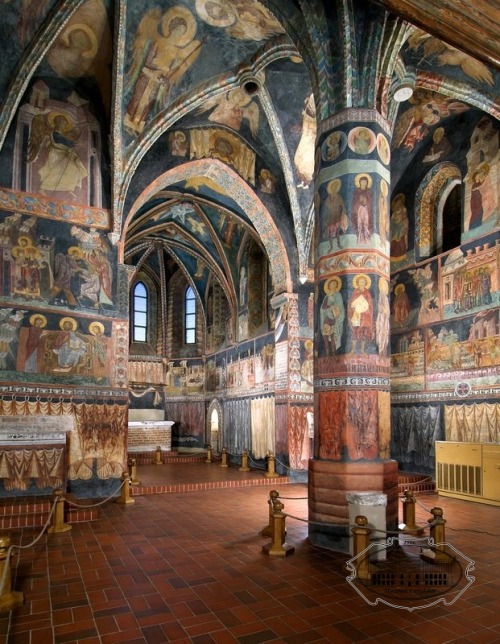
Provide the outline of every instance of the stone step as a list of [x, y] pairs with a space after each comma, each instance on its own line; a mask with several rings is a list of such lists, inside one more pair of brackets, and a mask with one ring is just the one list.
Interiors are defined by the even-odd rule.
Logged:
[[[10, 497], [1, 500], [0, 509], [0, 530], [8, 529], [21, 528], [43, 527], [48, 520], [53, 503], [53, 497], [37, 497], [33, 498], [25, 497]], [[99, 516], [98, 508], [75, 507], [65, 502], [64, 521], [70, 524], [97, 520]], [[88, 501], [80, 501], [69, 494], [65, 495], [71, 502], [83, 506], [92, 504]]]

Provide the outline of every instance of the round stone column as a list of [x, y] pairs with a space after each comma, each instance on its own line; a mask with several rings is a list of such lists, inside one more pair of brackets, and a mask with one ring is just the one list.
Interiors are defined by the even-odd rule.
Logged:
[[343, 112], [321, 124], [318, 138], [315, 207], [315, 350], [314, 371], [315, 453], [309, 468], [309, 537], [313, 543], [348, 552], [350, 537], [347, 494], [357, 492], [381, 492], [387, 495], [387, 525], [397, 526], [397, 462], [390, 460], [390, 320], [389, 287], [390, 274], [389, 225], [390, 148], [388, 123], [375, 111], [355, 109]]

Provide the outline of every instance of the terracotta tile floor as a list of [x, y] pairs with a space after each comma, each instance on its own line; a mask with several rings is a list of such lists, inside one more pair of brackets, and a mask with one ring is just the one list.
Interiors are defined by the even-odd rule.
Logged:
[[[279, 642], [301, 644], [312, 642], [378, 642], [383, 643], [500, 642], [500, 508], [425, 494], [418, 499], [427, 509], [439, 504], [447, 521], [447, 540], [475, 562], [475, 582], [455, 603], [411, 612], [383, 605], [371, 606], [346, 582], [345, 563], [349, 556], [310, 546], [307, 540], [307, 514], [307, 485], [278, 483], [196, 491], [137, 495], [133, 504], [121, 505], [111, 501], [101, 506], [99, 521], [74, 524], [71, 531], [56, 535], [44, 535], [34, 546], [19, 551], [12, 564], [13, 589], [25, 593], [25, 605], [0, 616], [0, 642], [8, 644], [47, 644], [73, 642], [85, 644], [189, 642], [207, 644]], [[213, 465], [196, 463], [140, 467], [139, 475], [145, 484], [153, 486], [167, 482], [195, 482], [194, 477], [229, 480], [242, 474]], [[296, 551], [286, 558], [265, 556], [261, 547], [270, 541], [259, 532], [268, 522], [267, 496], [273, 487], [281, 493], [287, 515], [287, 541]], [[10, 530], [12, 543], [29, 544], [38, 533], [36, 529]], [[417, 505], [417, 521], [425, 524], [429, 515]], [[262, 472], [247, 474], [248, 478], [262, 477]]]

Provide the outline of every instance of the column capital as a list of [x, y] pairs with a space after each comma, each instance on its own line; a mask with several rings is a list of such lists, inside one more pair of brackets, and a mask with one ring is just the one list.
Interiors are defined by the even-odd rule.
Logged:
[[317, 131], [318, 137], [343, 124], [354, 122], [376, 123], [384, 130], [387, 135], [392, 136], [392, 127], [389, 121], [380, 114], [377, 110], [369, 108], [347, 108], [319, 122]]

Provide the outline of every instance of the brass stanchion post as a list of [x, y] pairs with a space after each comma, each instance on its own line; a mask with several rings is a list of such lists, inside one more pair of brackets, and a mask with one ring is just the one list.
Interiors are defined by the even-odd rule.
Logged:
[[279, 492], [276, 490], [272, 490], [269, 494], [268, 502], [269, 508], [269, 520], [268, 525], [264, 527], [261, 531], [261, 535], [266, 536], [272, 536], [273, 524], [273, 520], [274, 504], [276, 500], [277, 500], [279, 496]]
[[407, 534], [420, 535], [424, 533], [424, 528], [415, 524], [415, 506], [416, 502], [412, 490], [405, 490], [402, 502], [403, 506], [403, 522], [398, 528]]
[[206, 449], [207, 449], [207, 456], [205, 460], [206, 463], [212, 463], [212, 449], [211, 445], [208, 445]]
[[0, 612], [8, 612], [15, 608], [24, 604], [24, 593], [17, 591], [12, 591], [11, 586], [11, 572], [10, 561], [8, 558], [8, 552], [11, 542], [9, 536], [0, 536], [0, 580], [4, 579], [4, 583], [2, 588], [0, 588]]
[[130, 492], [129, 488], [130, 482], [130, 478], [127, 472], [123, 472], [121, 479], [122, 483], [120, 492], [120, 497], [116, 501], [116, 503], [121, 504], [126, 504], [135, 503], [135, 499], [130, 498]]
[[226, 448], [223, 448], [221, 454], [221, 462], [220, 467], [225, 468], [229, 467], [228, 465], [227, 458], [228, 454]]
[[295, 548], [285, 543], [285, 537], [286, 533], [285, 524], [285, 515], [282, 511], [284, 506], [278, 499], [274, 503], [274, 508], [272, 520], [273, 524], [272, 535], [272, 542], [262, 547], [263, 552], [271, 556], [281, 556], [283, 557], [293, 553]]
[[435, 507], [430, 510], [433, 518], [428, 520], [430, 528], [430, 537], [435, 545], [431, 545], [429, 549], [424, 549], [421, 553], [420, 557], [425, 561], [433, 563], [447, 564], [453, 562], [453, 557], [446, 552], [445, 537], [445, 527], [446, 521], [443, 517], [443, 508]]
[[[356, 526], [351, 529], [353, 536], [353, 553], [355, 558], [369, 546], [369, 537], [372, 531], [367, 525], [368, 521], [366, 517], [358, 514], [355, 519]], [[370, 579], [371, 575], [369, 571], [369, 550], [356, 559], [356, 570], [357, 576], [361, 579]]]
[[239, 471], [246, 472], [250, 471], [250, 469], [248, 465], [248, 451], [244, 450], [242, 454], [242, 458], [241, 465], [239, 469]]
[[272, 451], [268, 451], [268, 466], [267, 470], [265, 474], [266, 477], [276, 477], [277, 475], [275, 469], [275, 459], [274, 455]]
[[161, 465], [163, 464], [162, 459], [162, 451], [160, 446], [157, 446], [155, 453], [155, 459], [154, 464], [157, 465]]
[[137, 476], [137, 468], [136, 459], [132, 458], [131, 457], [128, 461], [129, 470], [129, 474], [132, 486], [133, 485], [140, 485], [141, 483]]
[[50, 534], [63, 533], [68, 531], [72, 529], [71, 525], [64, 522], [64, 499], [62, 490], [55, 489], [53, 493], [56, 501], [55, 510], [53, 515], [52, 524], [46, 531]]

